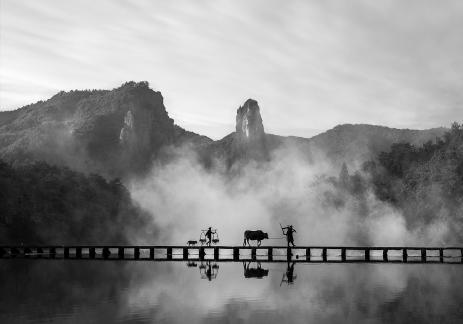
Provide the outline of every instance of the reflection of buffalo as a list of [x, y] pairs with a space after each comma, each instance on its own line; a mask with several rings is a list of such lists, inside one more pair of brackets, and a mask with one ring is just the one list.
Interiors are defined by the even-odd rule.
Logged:
[[250, 262], [249, 262], [246, 267], [246, 262], [243, 262], [244, 273], [244, 277], [247, 278], [254, 278], [261, 279], [266, 276], [268, 276], [268, 269], [262, 269], [260, 263], [257, 263], [257, 267], [255, 268], [250, 268]]
[[243, 246], [247, 245], [246, 244], [250, 245], [249, 240], [256, 240], [259, 247], [261, 245], [261, 241], [264, 239], [268, 239], [268, 234], [263, 232], [264, 231], [258, 230], [254, 231], [246, 230], [244, 233], [244, 237]]

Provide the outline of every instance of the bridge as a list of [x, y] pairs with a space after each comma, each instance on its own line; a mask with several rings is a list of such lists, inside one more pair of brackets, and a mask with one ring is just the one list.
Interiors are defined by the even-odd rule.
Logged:
[[463, 263], [463, 247], [408, 247], [386, 246], [377, 247], [341, 246], [298, 246], [294, 247], [278, 246], [196, 246], [151, 246], [145, 245], [133, 246], [111, 245], [71, 245], [61, 246], [57, 245], [49, 246], [8, 246], [2, 245], [0, 249], [0, 259], [31, 258], [64, 259], [122, 260], [182, 261], [210, 261], [231, 262], [247, 261], [270, 262], [400, 262], [405, 263], [409, 262], [418, 263]]

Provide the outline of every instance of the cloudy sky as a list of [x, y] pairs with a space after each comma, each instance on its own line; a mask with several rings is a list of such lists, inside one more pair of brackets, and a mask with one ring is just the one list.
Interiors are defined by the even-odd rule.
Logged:
[[258, 99], [267, 132], [289, 135], [310, 136], [341, 123], [370, 123], [402, 128], [425, 128], [448, 125], [453, 121], [463, 119], [463, 1], [428, 1], [420, 0], [374, 1], [200, 0], [194, 1], [64, 0], [0, 0], [0, 110], [9, 110], [49, 97], [61, 90], [96, 88], [112, 89], [129, 80], [148, 80], [153, 89], [161, 91], [169, 113], [180, 126], [219, 139], [234, 129], [235, 110], [248, 98]]

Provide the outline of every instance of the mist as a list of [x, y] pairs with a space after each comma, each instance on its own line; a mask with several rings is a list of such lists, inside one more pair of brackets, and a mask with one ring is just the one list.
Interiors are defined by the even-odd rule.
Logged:
[[[368, 185], [361, 198], [344, 192], [331, 179], [338, 177], [339, 168], [332, 165], [321, 152], [309, 157], [295, 147], [285, 146], [272, 152], [270, 162], [251, 161], [227, 170], [223, 161], [216, 160], [213, 168], [207, 169], [200, 163], [197, 154], [187, 147], [172, 149], [172, 158], [167, 162], [154, 165], [149, 175], [144, 180], [132, 182], [129, 186], [133, 199], [152, 215], [153, 223], [159, 229], [159, 235], [148, 242], [134, 235], [128, 239], [137, 244], [186, 244], [188, 240], [198, 240], [201, 230], [211, 226], [219, 231], [220, 244], [242, 245], [244, 231], [260, 229], [268, 233], [270, 240], [263, 241], [263, 245], [286, 245], [279, 225], [293, 224], [296, 228], [295, 245], [339, 245], [343, 244], [374, 245], [429, 245], [445, 243], [449, 225], [444, 219], [438, 218], [432, 222], [410, 229], [403, 214], [395, 207], [378, 199]], [[342, 200], [342, 204], [333, 203], [333, 198]]]

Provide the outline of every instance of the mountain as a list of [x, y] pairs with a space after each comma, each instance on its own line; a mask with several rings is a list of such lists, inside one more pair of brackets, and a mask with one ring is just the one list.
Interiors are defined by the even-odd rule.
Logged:
[[147, 82], [129, 82], [114, 90], [92, 90], [61, 92], [46, 101], [41, 101], [13, 111], [0, 112], [0, 158], [15, 165], [24, 165], [36, 161], [44, 161], [52, 164], [64, 166], [87, 173], [97, 173], [109, 178], [124, 178], [143, 174], [150, 169], [153, 161], [166, 155], [168, 147], [187, 145], [197, 152], [203, 162], [210, 167], [217, 161], [224, 161], [228, 168], [252, 161], [268, 161], [273, 151], [279, 147], [291, 145], [310, 157], [323, 156], [338, 164], [345, 162], [352, 166], [372, 158], [382, 151], [387, 151], [393, 142], [408, 142], [418, 145], [444, 135], [445, 129], [416, 130], [400, 129], [369, 125], [340, 125], [312, 138], [286, 137], [265, 133], [260, 107], [256, 100], [248, 99], [237, 109], [236, 131], [217, 141], [188, 131], [175, 124], [166, 111], [161, 93], [150, 89]]
[[109, 177], [124, 177], [134, 174], [139, 174], [149, 169], [152, 162], [167, 145], [178, 145], [185, 143], [200, 145], [211, 142], [209, 138], [189, 132], [174, 124], [166, 111], [161, 93], [151, 90], [147, 82], [129, 82], [111, 91], [104, 90], [61, 92], [46, 101], [36, 103], [10, 112], [0, 112], [0, 158], [14, 164], [27, 164], [33, 161], [40, 160], [59, 165], [65, 165], [80, 171], [99, 173]]
[[265, 161], [269, 159], [272, 151], [278, 148], [292, 146], [310, 158], [315, 158], [320, 155], [324, 158], [328, 158], [332, 163], [340, 165], [345, 162], [351, 166], [358, 167], [364, 162], [377, 156], [380, 152], [389, 150], [390, 146], [394, 143], [406, 142], [415, 145], [421, 145], [428, 141], [434, 141], [446, 132], [447, 128], [436, 128], [424, 130], [397, 129], [380, 126], [360, 124], [356, 125], [349, 124], [339, 125], [325, 132], [310, 138], [306, 138], [290, 136], [286, 137], [265, 133], [258, 103], [252, 99], [248, 99], [243, 105], [238, 108], [236, 118], [236, 131], [209, 145], [207, 154], [209, 165], [216, 159], [225, 161], [229, 166], [239, 161], [244, 162], [251, 160]]

